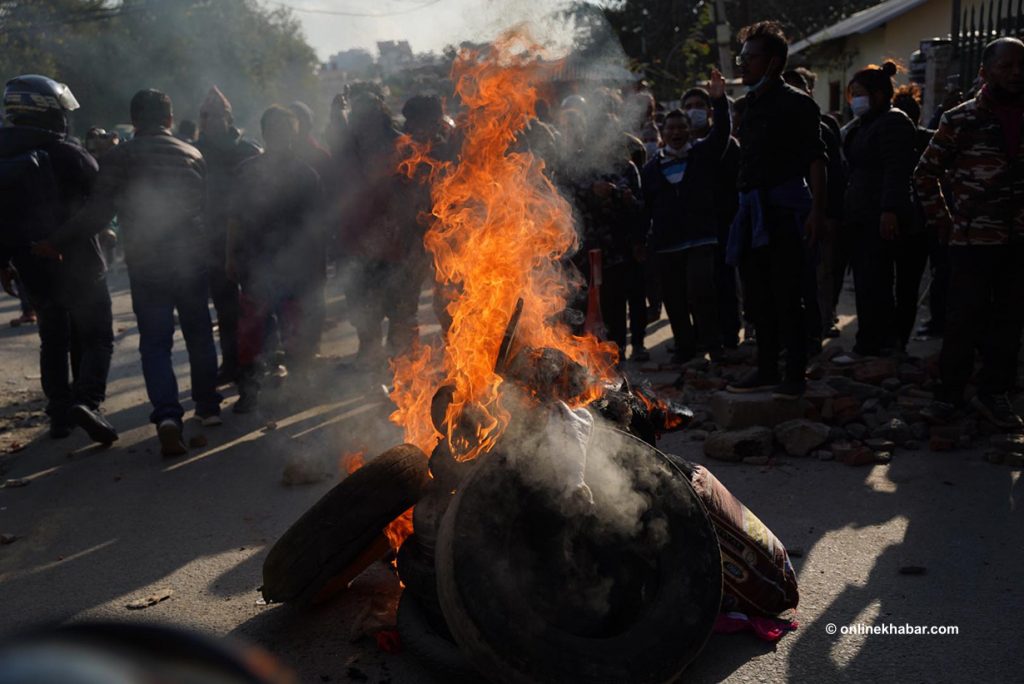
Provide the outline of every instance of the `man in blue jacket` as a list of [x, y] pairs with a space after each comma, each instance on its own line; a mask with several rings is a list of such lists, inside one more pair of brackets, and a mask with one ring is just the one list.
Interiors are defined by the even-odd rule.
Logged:
[[664, 131], [665, 145], [653, 159], [645, 165], [642, 176], [644, 203], [651, 227], [648, 245], [660, 274], [663, 298], [672, 329], [675, 348], [673, 362], [683, 363], [706, 351], [715, 360], [721, 353], [722, 337], [718, 319], [718, 300], [710, 294], [715, 282], [715, 261], [718, 230], [715, 191], [718, 167], [729, 144], [731, 124], [724, 79], [717, 70], [713, 70], [709, 92], [713, 109], [713, 124], [706, 138], [692, 139], [690, 119], [684, 111], [675, 110], [666, 115]]

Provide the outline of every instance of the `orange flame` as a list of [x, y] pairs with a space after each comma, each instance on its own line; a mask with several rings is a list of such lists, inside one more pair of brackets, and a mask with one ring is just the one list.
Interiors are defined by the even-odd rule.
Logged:
[[413, 533], [413, 508], [409, 508], [400, 516], [387, 525], [384, 530], [384, 534], [388, 540], [391, 549], [396, 553], [403, 543]]
[[[457, 460], [469, 460], [490, 449], [507, 426], [511, 415], [501, 404], [499, 390], [502, 380], [494, 368], [503, 334], [520, 296], [525, 300], [516, 342], [534, 348], [556, 348], [590, 371], [594, 381], [572, 403], [585, 404], [601, 395], [601, 382], [613, 376], [616, 348], [589, 335], [576, 337], [558, 320], [569, 296], [569, 280], [560, 260], [577, 247], [570, 207], [544, 173], [544, 163], [529, 152], [512, 151], [517, 136], [534, 117], [538, 95], [535, 86], [542, 67], [535, 58], [540, 49], [519, 33], [506, 33], [485, 53], [463, 50], [453, 64], [452, 79], [467, 110], [462, 125], [463, 142], [458, 164], [432, 162], [432, 223], [425, 236], [425, 246], [433, 256], [438, 282], [458, 287], [459, 294], [447, 309], [452, 320], [443, 349], [421, 346], [393, 362], [395, 388], [391, 396], [398, 407], [390, 419], [405, 429], [405, 439], [430, 453], [442, 436], [431, 422], [430, 403], [436, 391], [444, 385], [454, 386], [454, 397], [445, 414], [450, 438], [464, 410], [472, 408], [477, 427], [475, 440], [451, 445]], [[406, 144], [402, 171], [407, 174], [425, 161], [425, 150]]]
[[365, 463], [365, 451], [357, 451], [343, 454], [339, 460], [339, 469], [350, 475], [361, 468]]

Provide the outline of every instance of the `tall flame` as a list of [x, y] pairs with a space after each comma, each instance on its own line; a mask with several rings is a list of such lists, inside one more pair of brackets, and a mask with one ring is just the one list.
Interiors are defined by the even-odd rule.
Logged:
[[594, 381], [574, 402], [583, 404], [599, 396], [601, 382], [611, 376], [616, 356], [615, 346], [590, 336], [574, 336], [560, 320], [569, 294], [569, 280], [561, 260], [577, 246], [570, 207], [544, 173], [544, 162], [529, 152], [513, 150], [518, 135], [534, 117], [538, 95], [535, 85], [543, 67], [536, 57], [539, 51], [522, 33], [511, 32], [498, 39], [487, 52], [462, 51], [453, 63], [452, 81], [467, 110], [459, 127], [463, 140], [458, 163], [444, 165], [428, 159], [429, 150], [406, 141], [402, 171], [411, 176], [421, 161], [432, 169], [432, 223], [424, 238], [425, 246], [433, 256], [438, 282], [456, 287], [459, 295], [446, 307], [452, 321], [442, 348], [421, 346], [393, 362], [395, 379], [392, 397], [398, 407], [390, 419], [405, 429], [406, 439], [430, 453], [442, 436], [431, 423], [431, 400], [439, 387], [454, 386], [454, 397], [446, 412], [446, 425], [455, 427], [464, 411], [471, 408], [477, 434], [458, 443], [448, 428], [455, 458], [466, 461], [492, 448], [511, 418], [501, 402], [499, 388], [503, 380], [494, 370], [504, 331], [520, 297], [524, 300], [516, 341], [534, 349], [555, 348], [590, 371]]

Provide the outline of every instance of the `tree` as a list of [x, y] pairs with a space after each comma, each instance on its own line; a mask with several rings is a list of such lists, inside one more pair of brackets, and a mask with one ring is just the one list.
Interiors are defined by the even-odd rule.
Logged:
[[267, 10], [252, 0], [32, 0], [28, 2], [0, 1], [0, 72], [6, 79], [21, 73], [43, 73], [68, 83], [83, 106], [74, 118], [79, 132], [93, 124], [107, 126], [128, 121], [128, 102], [136, 90], [152, 87], [167, 92], [175, 103], [176, 118], [196, 118], [199, 105], [211, 85], [217, 84], [233, 103], [236, 120], [243, 126], [254, 126], [264, 108], [272, 103], [301, 99], [315, 103], [317, 57], [303, 37], [297, 21], [287, 9]]
[[[665, 99], [677, 98], [685, 87], [706, 76], [711, 66], [716, 64], [714, 3], [707, 0], [614, 0], [602, 10], [608, 22], [618, 36], [626, 53], [646, 74], [657, 97]], [[726, 5], [726, 18], [734, 33], [741, 27], [759, 20], [774, 19], [781, 22], [791, 40], [798, 40], [859, 10], [877, 4], [877, 0], [835, 0], [828, 2], [817, 0], [730, 0]]]

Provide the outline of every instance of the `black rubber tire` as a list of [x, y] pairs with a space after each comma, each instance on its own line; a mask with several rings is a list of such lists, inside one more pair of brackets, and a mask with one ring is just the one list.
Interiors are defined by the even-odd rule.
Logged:
[[438, 597], [433, 551], [428, 552], [420, 543], [415, 532], [403, 543], [397, 555], [396, 564], [399, 578], [405, 587], [404, 592], [415, 597], [423, 610], [429, 613], [434, 624], [439, 629], [444, 626], [444, 620]]
[[263, 596], [267, 601], [309, 603], [334, 579], [344, 574], [354, 562], [373, 562], [360, 557], [379, 540], [384, 528], [418, 501], [429, 478], [426, 455], [414, 445], [402, 444], [385, 452], [350, 475], [326, 494], [282, 535], [270, 551], [263, 565]]
[[440, 681], [457, 683], [474, 684], [485, 681], [479, 674], [457, 645], [447, 636], [438, 632], [415, 596], [407, 591], [401, 595], [397, 611], [397, 627], [403, 649], [407, 650], [423, 665], [440, 677]]
[[[524, 684], [583, 682], [590, 684], [644, 684], [675, 681], [706, 643], [720, 607], [722, 588], [720, 552], [715, 530], [705, 509], [686, 478], [665, 455], [627, 433], [599, 426], [591, 444], [609, 445], [610, 460], [626, 466], [634, 488], [642, 492], [648, 507], [638, 521], [639, 532], [603, 537], [604, 523], [587, 511], [604, 510], [611, 489], [593, 492], [599, 508], [573, 508], [572, 498], [559, 500], [524, 481], [503, 449], [520, 447], [516, 460], [522, 461], [530, 448], [519, 444], [503, 446], [479, 458], [474, 471], [466, 478], [442, 521], [436, 552], [439, 597], [449, 630], [475, 667], [494, 682]], [[594, 595], [589, 590], [602, 587], [604, 594]]]

